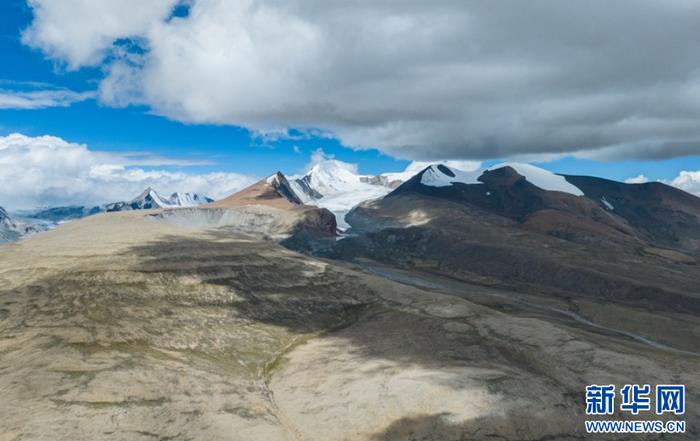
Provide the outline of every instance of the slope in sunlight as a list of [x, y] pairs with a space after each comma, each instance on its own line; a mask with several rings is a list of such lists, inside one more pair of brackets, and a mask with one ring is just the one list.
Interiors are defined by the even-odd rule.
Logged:
[[212, 207], [231, 208], [249, 205], [262, 205], [285, 210], [289, 210], [300, 207], [304, 204], [294, 191], [286, 177], [280, 171], [276, 173], [249, 186], [225, 198], [209, 203], [204, 207]]

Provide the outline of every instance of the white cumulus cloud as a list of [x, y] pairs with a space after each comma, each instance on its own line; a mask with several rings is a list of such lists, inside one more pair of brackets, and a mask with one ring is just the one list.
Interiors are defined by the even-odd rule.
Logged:
[[344, 161], [336, 160], [334, 155], [326, 153], [322, 148], [318, 148], [312, 152], [309, 162], [305, 165], [305, 171], [311, 170], [314, 166], [325, 163], [331, 161], [338, 167], [342, 169], [346, 170], [354, 174], [359, 174], [358, 164], [345, 162]]
[[26, 44], [41, 49], [55, 58], [65, 61], [70, 69], [76, 69], [82, 66], [99, 64], [112, 46], [115, 40], [141, 36], [154, 26], [169, 16], [178, 0], [99, 0], [27, 0], [33, 11], [34, 19], [30, 27], [23, 32], [22, 41]]
[[668, 184], [676, 187], [687, 192], [700, 196], [700, 171], [681, 171], [678, 176], [673, 179], [669, 181], [662, 181]]
[[645, 176], [646, 175], [640, 174], [637, 176], [628, 178], [623, 182], [630, 184], [639, 184], [646, 183], [650, 180]]
[[183, 192], [195, 192], [215, 198], [223, 197], [250, 184], [255, 179], [241, 174], [220, 172], [200, 174], [136, 167], [140, 165], [159, 165], [187, 164], [186, 162], [145, 155], [121, 155], [92, 151], [85, 145], [73, 143], [51, 136], [31, 137], [19, 134], [0, 137], [0, 206], [12, 209], [27, 209], [43, 206], [98, 204], [131, 199], [149, 185], [166, 196], [176, 191]]

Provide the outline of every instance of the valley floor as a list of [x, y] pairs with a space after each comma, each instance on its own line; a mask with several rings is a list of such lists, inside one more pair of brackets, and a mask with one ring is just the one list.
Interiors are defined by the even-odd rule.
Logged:
[[[289, 250], [269, 240], [219, 231], [207, 231], [160, 222], [136, 212], [94, 216], [0, 249], [0, 441], [41, 440], [291, 440], [585, 440], [585, 387], [593, 383], [686, 384], [686, 435], [661, 439], [696, 439], [700, 433], [700, 359], [690, 339], [673, 336], [684, 348], [630, 331], [628, 326], [617, 327], [611, 314], [590, 304], [578, 318], [564, 312], [568, 306], [527, 294], [503, 291], [367, 264], [358, 265], [315, 259]], [[625, 310], [613, 311], [622, 322]]]

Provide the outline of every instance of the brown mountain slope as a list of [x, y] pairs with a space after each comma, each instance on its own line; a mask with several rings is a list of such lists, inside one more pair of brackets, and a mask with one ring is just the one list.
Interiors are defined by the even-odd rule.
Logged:
[[273, 175], [225, 198], [206, 205], [204, 207], [223, 208], [232, 208], [250, 205], [263, 205], [284, 210], [289, 210], [300, 207], [304, 204], [293, 191], [286, 178], [280, 171]]
[[[306, 246], [306, 236], [335, 236], [337, 232], [336, 217], [329, 211], [319, 207], [304, 205], [292, 189], [287, 179], [280, 171], [273, 175], [225, 198], [203, 206], [194, 210], [190, 215], [198, 219], [202, 217], [202, 210], [210, 210], [205, 217], [211, 218], [211, 212], [218, 210], [229, 211], [215, 217], [215, 223], [221, 223], [220, 218], [230, 216], [232, 211], [238, 211], [232, 220], [240, 230], [239, 214], [245, 210], [245, 217], [250, 218], [247, 222], [255, 224], [265, 224], [269, 230], [273, 224], [275, 231], [284, 231], [291, 234], [290, 241]], [[183, 212], [179, 210], [173, 217], [181, 217]]]

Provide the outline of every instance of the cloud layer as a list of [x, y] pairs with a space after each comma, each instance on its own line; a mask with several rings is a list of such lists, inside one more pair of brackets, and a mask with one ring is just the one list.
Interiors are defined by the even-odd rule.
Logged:
[[70, 69], [103, 63], [106, 74], [100, 88], [102, 101], [113, 105], [146, 104], [159, 113], [184, 122], [236, 124], [259, 132], [314, 128], [331, 131], [347, 146], [378, 148], [397, 157], [419, 160], [442, 158], [473, 159], [518, 155], [581, 152], [584, 157], [617, 158], [660, 158], [700, 153], [700, 54], [696, 46], [700, 24], [700, 3], [691, 0], [639, 1], [570, 0], [565, 1], [372, 0], [335, 1], [319, 0], [191, 0], [187, 17], [170, 17], [177, 0], [29, 0], [36, 19], [24, 34], [24, 42], [67, 64]]
[[19, 134], [13, 134], [5, 137], [0, 137], [0, 206], [12, 209], [28, 209], [36, 207], [82, 204], [97, 204], [131, 199], [149, 185], [166, 195], [176, 191], [185, 192], [195, 192], [216, 198], [223, 197], [253, 182], [251, 177], [234, 173], [193, 174], [135, 167], [139, 165], [163, 165], [184, 164], [180, 161], [148, 156], [126, 156], [90, 151], [86, 145], [70, 143], [56, 137], [29, 137]]

